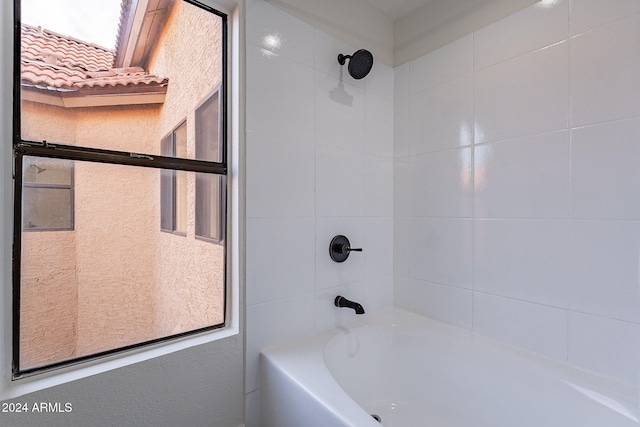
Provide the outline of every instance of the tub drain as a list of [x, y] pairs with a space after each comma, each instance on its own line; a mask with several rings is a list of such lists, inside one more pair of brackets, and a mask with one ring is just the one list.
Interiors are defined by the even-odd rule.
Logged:
[[375, 414], [371, 414], [371, 415], [374, 419], [380, 423], [381, 423], [381, 418], [380, 416]]

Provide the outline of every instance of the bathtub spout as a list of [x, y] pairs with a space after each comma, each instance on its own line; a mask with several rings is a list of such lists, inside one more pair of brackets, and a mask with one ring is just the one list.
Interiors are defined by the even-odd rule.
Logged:
[[349, 300], [341, 296], [337, 296], [335, 299], [334, 303], [336, 307], [346, 308], [350, 308], [354, 310], [356, 314], [363, 314], [365, 313], [364, 309], [361, 304]]

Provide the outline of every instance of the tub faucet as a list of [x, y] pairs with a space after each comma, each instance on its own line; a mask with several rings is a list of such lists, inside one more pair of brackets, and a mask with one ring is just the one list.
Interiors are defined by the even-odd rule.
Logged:
[[346, 308], [350, 308], [354, 310], [356, 314], [363, 314], [365, 313], [364, 309], [361, 304], [349, 300], [341, 296], [337, 296], [334, 301], [335, 306], [337, 307]]

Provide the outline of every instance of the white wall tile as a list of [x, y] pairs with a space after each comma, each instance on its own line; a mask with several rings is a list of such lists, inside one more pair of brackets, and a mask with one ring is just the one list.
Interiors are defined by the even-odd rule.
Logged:
[[339, 217], [335, 218], [316, 218], [316, 289], [325, 289], [365, 281], [365, 261], [364, 252], [352, 252], [346, 261], [337, 264], [330, 258], [329, 251], [330, 241], [337, 235], [345, 235], [349, 240], [352, 247], [357, 248], [363, 248], [366, 242], [364, 218], [353, 218]]
[[413, 279], [408, 279], [408, 285], [410, 289], [407, 309], [431, 318], [470, 330], [472, 326], [472, 293], [470, 290]]
[[406, 63], [394, 69], [394, 157], [403, 157], [409, 155], [410, 137], [410, 116], [409, 104], [410, 100], [409, 79], [409, 63]]
[[407, 310], [413, 311], [413, 307], [411, 307], [411, 302], [414, 301], [414, 297], [415, 293], [409, 284], [416, 279], [410, 279], [409, 277], [395, 273], [393, 279], [393, 302], [394, 306]]
[[248, 218], [246, 233], [246, 278], [247, 282], [246, 303], [250, 305], [313, 292], [315, 284], [315, 250], [299, 250], [299, 248], [315, 248], [315, 218], [296, 219], [264, 218]]
[[314, 93], [315, 82], [313, 69], [300, 63], [281, 57], [273, 56], [261, 48], [247, 43], [247, 85], [246, 122], [247, 130], [262, 132], [285, 137], [304, 140], [313, 135], [315, 114], [314, 97], [300, 95]]
[[569, 214], [569, 144], [567, 131], [562, 131], [514, 140], [493, 143], [475, 147], [474, 163], [475, 207], [475, 217], [516, 218], [567, 218]]
[[475, 143], [481, 143], [525, 136], [568, 128], [568, 43], [564, 42], [544, 49], [529, 53], [482, 70], [476, 73], [474, 85], [475, 95]]
[[474, 331], [481, 334], [533, 352], [545, 355], [558, 360], [567, 360], [567, 316], [565, 310], [518, 300], [489, 295], [475, 292], [473, 298], [473, 325]]
[[453, 217], [469, 217], [472, 213], [472, 193], [473, 195], [471, 148], [464, 148], [411, 156], [410, 175], [411, 215], [418, 216]]
[[314, 45], [315, 30], [311, 25], [307, 24], [265, 1], [247, 2], [246, 23], [246, 37], [247, 41], [266, 50], [275, 56], [282, 56], [294, 61], [300, 62], [311, 67], [315, 66], [313, 50], [309, 48]]
[[[332, 301], [338, 293], [365, 304], [368, 313], [391, 305], [393, 298], [393, 198], [394, 112], [393, 69], [377, 62], [366, 80], [353, 80], [337, 62], [338, 53], [352, 54], [354, 49], [314, 29], [314, 49], [301, 49], [308, 42], [309, 28], [288, 15], [259, 1], [248, 4], [247, 99], [247, 242], [246, 391], [258, 390], [258, 354], [260, 349], [318, 331], [338, 326], [356, 317], [352, 310], [335, 308]], [[354, 252], [345, 263], [334, 263], [329, 256], [329, 243], [336, 234], [348, 235], [354, 247], [364, 247], [365, 253]], [[264, 44], [264, 34], [280, 35], [284, 43], [279, 50], [254, 44]], [[371, 220], [365, 223], [365, 213]]]
[[410, 190], [411, 181], [410, 180], [410, 165], [409, 158], [404, 159], [395, 159], [393, 165], [393, 180], [394, 190], [393, 194], [394, 204], [394, 215], [397, 217], [406, 217], [411, 215], [411, 206], [412, 204]]
[[316, 214], [321, 217], [344, 216], [363, 216], [365, 211], [365, 159], [362, 153], [317, 145], [316, 150]]
[[315, 66], [316, 70], [337, 79], [343, 83], [355, 86], [361, 89], [365, 89], [365, 79], [356, 80], [351, 77], [348, 72], [348, 61], [344, 65], [340, 65], [337, 58], [339, 54], [352, 55], [357, 49], [330, 36], [320, 30], [316, 29], [315, 36], [315, 45], [314, 49], [315, 57]]
[[580, 313], [570, 312], [569, 317], [569, 363], [585, 369], [605, 374], [621, 380], [630, 385], [637, 385], [640, 380], [640, 333], [640, 325]]
[[316, 142], [321, 145], [364, 152], [365, 131], [365, 95], [363, 89], [342, 82], [337, 79], [322, 73], [316, 73], [315, 108], [316, 119], [315, 124], [315, 130]]
[[411, 95], [410, 100], [410, 151], [412, 155], [469, 145], [473, 143], [473, 76], [469, 74], [459, 78]]
[[363, 254], [365, 261], [365, 276], [366, 280], [393, 275], [393, 217], [380, 217], [378, 218], [365, 218], [365, 241], [363, 245]]
[[640, 193], [640, 169], [637, 164], [640, 157], [640, 145], [637, 140], [640, 133], [640, 119], [636, 119], [580, 128], [572, 130], [571, 161], [571, 189], [572, 217], [577, 218], [625, 219], [640, 219], [640, 198], [632, 196]]
[[370, 94], [374, 94], [385, 99], [390, 103], [393, 103], [394, 93], [394, 68], [374, 59], [374, 64], [369, 74], [363, 79], [365, 87], [365, 91]]
[[472, 221], [463, 219], [411, 218], [410, 223], [409, 248], [409, 276], [416, 279], [470, 289], [472, 285]]
[[605, 1], [599, 0], [571, 0], [570, 30], [572, 35], [578, 34], [597, 27], [631, 15], [640, 12], [640, 3], [636, 0], [609, 0]]
[[249, 392], [259, 388], [259, 353], [264, 348], [286, 342], [296, 338], [315, 333], [315, 299], [313, 294], [295, 297], [277, 300], [262, 304], [248, 306], [246, 310], [246, 321], [248, 326], [246, 330], [246, 348], [245, 352], [246, 366], [245, 391]]
[[521, 220], [477, 220], [474, 225], [474, 257], [473, 268], [474, 290], [564, 308], [568, 307], [569, 291], [568, 267], [569, 263], [569, 221]]
[[385, 276], [367, 279], [364, 286], [365, 290], [365, 303], [364, 307], [366, 312], [372, 312], [384, 309], [393, 306], [393, 275]]
[[394, 238], [393, 255], [393, 269], [395, 275], [408, 276], [409, 274], [409, 239], [411, 228], [409, 219], [407, 218], [395, 216], [393, 219], [394, 223], [393, 240]]
[[364, 149], [366, 153], [389, 157], [393, 157], [394, 153], [393, 138], [393, 101], [368, 92], [365, 95], [365, 110]]
[[410, 92], [416, 93], [473, 72], [473, 35], [468, 35], [415, 60], [410, 62]]
[[376, 216], [389, 217], [393, 215], [393, 199], [394, 174], [393, 168], [394, 160], [391, 158], [372, 155], [365, 155], [365, 180], [364, 184], [365, 190], [365, 216]]
[[639, 283], [640, 261], [640, 222], [634, 221], [573, 221], [571, 225], [570, 305], [573, 310], [627, 321], [640, 322], [640, 287]]
[[[262, 133], [247, 132], [246, 165], [246, 199], [246, 217], [312, 217], [315, 213], [315, 148], [313, 142], [278, 137]], [[296, 158], [294, 162], [286, 161], [292, 158]]]
[[474, 33], [474, 67], [476, 71], [503, 61], [564, 40], [568, 37], [569, 0], [561, 0], [553, 2], [539, 2], [534, 5], [501, 20]]
[[640, 115], [640, 86], [638, 78], [640, 74], [640, 58], [637, 41], [640, 37], [640, 13], [583, 34], [571, 39], [571, 120], [572, 126], [581, 126]]

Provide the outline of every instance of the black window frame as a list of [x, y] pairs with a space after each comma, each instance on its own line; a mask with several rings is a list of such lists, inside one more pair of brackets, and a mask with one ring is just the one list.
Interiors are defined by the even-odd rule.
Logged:
[[[224, 260], [223, 319], [222, 323], [95, 353], [24, 370], [20, 366], [21, 251], [22, 247], [22, 189], [24, 185], [22, 178], [24, 156], [30, 156], [151, 168], [176, 170], [222, 176], [225, 182], [228, 174], [228, 76], [228, 14], [195, 0], [181, 0], [213, 14], [221, 18], [222, 41], [222, 80], [220, 92], [222, 97], [221, 159], [217, 162], [153, 155], [149, 154], [92, 148], [82, 146], [23, 139], [21, 133], [21, 0], [14, 0], [13, 112], [12, 140], [14, 164], [12, 283], [12, 381], [17, 380], [117, 354], [223, 328], [228, 325], [228, 297], [229, 277], [227, 255], [227, 247], [224, 248]], [[227, 219], [226, 202], [223, 217]], [[225, 198], [229, 197], [230, 191], [225, 191]], [[225, 221], [227, 228], [230, 221]]]

